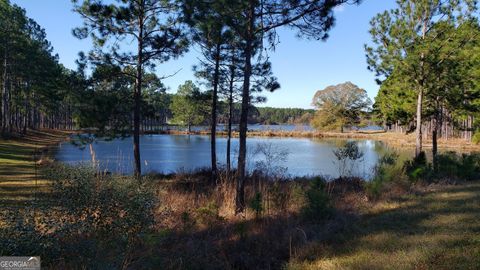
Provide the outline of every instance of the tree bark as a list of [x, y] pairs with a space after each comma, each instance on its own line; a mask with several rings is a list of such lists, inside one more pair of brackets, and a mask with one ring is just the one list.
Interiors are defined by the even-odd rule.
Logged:
[[439, 114], [440, 113], [436, 112], [432, 130], [432, 156], [434, 171], [438, 170], [437, 169], [437, 162], [438, 144], [438, 124], [440, 120], [439, 118]]
[[232, 53], [232, 57], [230, 69], [229, 95], [228, 102], [229, 109], [227, 139], [226, 163], [227, 169], [227, 173], [228, 177], [230, 177], [231, 167], [231, 142], [232, 132], [233, 110], [233, 93], [234, 89], [235, 69], [235, 57], [234, 53]]
[[3, 70], [3, 74], [2, 101], [2, 108], [1, 112], [2, 118], [2, 135], [4, 136], [8, 135], [10, 127], [9, 122], [10, 124], [9, 107], [8, 79], [7, 66], [7, 52], [5, 48], [4, 57]]
[[254, 1], [250, 0], [248, 9], [248, 26], [246, 31], [244, 55], [245, 59], [244, 74], [244, 79], [242, 93], [242, 99], [240, 120], [239, 127], [239, 150], [237, 174], [236, 197], [236, 205], [235, 214], [242, 213], [245, 209], [245, 194], [244, 194], [246, 170], [246, 146], [247, 128], [248, 114], [250, 99], [250, 90], [251, 63], [254, 29], [254, 7]]
[[140, 114], [141, 100], [142, 82], [143, 68], [142, 70], [143, 60], [143, 18], [140, 16], [139, 23], [138, 48], [138, 56], [136, 70], [136, 80], [134, 94], [134, 115], [133, 120], [134, 124], [133, 137], [134, 163], [134, 174], [136, 178], [141, 179], [141, 172], [140, 149]]
[[221, 45], [218, 41], [216, 45], [215, 58], [215, 66], [213, 82], [212, 104], [211, 117], [211, 171], [212, 169], [211, 175], [212, 181], [215, 182], [217, 181], [217, 171], [216, 148], [216, 138], [217, 116], [217, 100], [219, 79], [220, 55]]
[[422, 115], [423, 91], [421, 88], [418, 93], [417, 101], [416, 116], [416, 144], [415, 155], [418, 156], [422, 151]]
[[[424, 80], [424, 60], [425, 56], [423, 52], [421, 55], [420, 67], [421, 77], [419, 81], [419, 86], [417, 99], [416, 116], [416, 141], [415, 156], [417, 157], [422, 151], [422, 116], [423, 102]], [[423, 22], [422, 33], [422, 40], [426, 39], [425, 38], [427, 26], [427, 21], [425, 18]]]
[[25, 98], [24, 103], [24, 107], [25, 111], [23, 117], [23, 134], [26, 134], [28, 125], [29, 117], [29, 110], [30, 112], [29, 105], [30, 104], [29, 97], [30, 96], [29, 92], [27, 92]]

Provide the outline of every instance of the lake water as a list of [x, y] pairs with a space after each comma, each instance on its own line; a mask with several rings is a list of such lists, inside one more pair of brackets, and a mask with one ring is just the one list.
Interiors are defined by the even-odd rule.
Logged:
[[[332, 151], [345, 144], [345, 140], [299, 138], [251, 137], [247, 139], [248, 157], [249, 161], [247, 165], [250, 171], [263, 164], [273, 171], [285, 171], [286, 174], [294, 176], [322, 175], [330, 177], [337, 177], [340, 173], [340, 167]], [[209, 136], [190, 135], [143, 135], [141, 139], [141, 150], [142, 172], [146, 173], [151, 172], [171, 173], [181, 171], [189, 171], [203, 167], [210, 167], [210, 141]], [[129, 174], [133, 171], [132, 138], [107, 141], [99, 140], [92, 144], [94, 151], [102, 169], [118, 173]], [[371, 178], [372, 170], [380, 156], [389, 150], [382, 142], [369, 140], [356, 140], [357, 145], [364, 154], [363, 158], [353, 164], [346, 164], [352, 175], [367, 178]], [[56, 156], [57, 160], [69, 163], [91, 162], [90, 146], [82, 149], [66, 141], [59, 146]], [[220, 164], [224, 164], [226, 157], [226, 138], [218, 138], [217, 145], [217, 158]], [[238, 139], [232, 139], [232, 161], [236, 162], [238, 147]]]

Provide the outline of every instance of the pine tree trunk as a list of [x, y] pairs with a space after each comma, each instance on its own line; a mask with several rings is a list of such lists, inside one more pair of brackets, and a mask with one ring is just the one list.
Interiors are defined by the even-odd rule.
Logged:
[[439, 107], [437, 106], [434, 119], [433, 118], [432, 135], [432, 156], [434, 171], [438, 170], [437, 169], [437, 164], [438, 142], [438, 132], [440, 120], [440, 116]]
[[244, 191], [245, 187], [246, 167], [246, 146], [247, 128], [248, 114], [250, 99], [250, 90], [251, 63], [254, 29], [254, 0], [249, 0], [248, 15], [249, 24], [247, 28], [245, 41], [246, 40], [244, 52], [245, 61], [244, 72], [244, 79], [242, 93], [242, 99], [240, 120], [239, 127], [239, 149], [236, 190], [236, 205], [235, 214], [242, 213], [245, 209], [245, 196]]
[[217, 171], [216, 148], [216, 138], [217, 116], [217, 97], [219, 80], [220, 64], [220, 55], [221, 45], [219, 41], [216, 46], [215, 59], [215, 66], [213, 82], [212, 106], [211, 117], [211, 166], [212, 174], [211, 172], [212, 181], [215, 182], [217, 181]]
[[24, 102], [25, 111], [23, 117], [23, 134], [26, 134], [28, 125], [29, 117], [29, 110], [30, 112], [29, 105], [30, 101], [29, 100], [29, 94], [27, 91]]
[[235, 57], [233, 52], [232, 57], [232, 61], [230, 69], [230, 77], [228, 105], [229, 106], [228, 127], [227, 147], [226, 156], [227, 173], [228, 177], [230, 177], [231, 165], [231, 142], [232, 132], [233, 110], [233, 94], [234, 88], [235, 66]]
[[[422, 151], [422, 124], [422, 116], [423, 102], [424, 80], [424, 60], [425, 56], [423, 52], [421, 55], [420, 66], [421, 77], [419, 80], [419, 84], [417, 101], [416, 114], [416, 144], [415, 155], [418, 156]], [[424, 40], [426, 36], [427, 26], [428, 21], [425, 18], [423, 22], [422, 33], [422, 40]]]
[[7, 58], [6, 49], [5, 49], [3, 61], [3, 72], [2, 77], [3, 85], [2, 83], [1, 108], [1, 121], [2, 135], [5, 135], [6, 131], [7, 121], [7, 92]]
[[137, 49], [138, 55], [136, 70], [136, 80], [134, 94], [134, 112], [133, 127], [134, 125], [133, 136], [134, 164], [134, 172], [135, 176], [139, 179], [141, 178], [141, 172], [140, 149], [140, 110], [141, 102], [142, 80], [142, 75], [143, 71], [142, 67], [143, 63], [143, 20], [144, 19], [140, 18], [139, 22], [139, 26], [138, 51]]
[[415, 155], [418, 156], [422, 151], [422, 111], [423, 95], [423, 91], [420, 89], [418, 93], [417, 101], [416, 116], [416, 144]]

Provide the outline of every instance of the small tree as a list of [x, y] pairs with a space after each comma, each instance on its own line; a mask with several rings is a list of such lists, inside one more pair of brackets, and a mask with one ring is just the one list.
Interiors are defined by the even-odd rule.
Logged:
[[366, 91], [362, 89], [350, 82], [327, 87], [323, 90], [317, 91], [311, 103], [319, 109], [312, 121], [312, 125], [317, 129], [322, 130], [340, 129], [342, 133], [345, 126], [359, 124], [361, 114], [368, 110], [371, 104], [371, 101], [368, 96]]
[[206, 101], [205, 94], [202, 94], [199, 89], [192, 81], [188, 80], [184, 84], [179, 86], [177, 94], [173, 96], [172, 102], [170, 108], [172, 111], [174, 117], [173, 122], [181, 124], [187, 126], [189, 134], [191, 131], [191, 126], [200, 124], [204, 121], [205, 117], [206, 107]]
[[341, 178], [349, 176], [352, 176], [352, 174], [356, 161], [361, 161], [364, 155], [364, 153], [358, 146], [356, 142], [352, 141], [347, 141], [343, 147], [333, 150], [333, 154], [334, 154], [338, 162], [339, 176]]

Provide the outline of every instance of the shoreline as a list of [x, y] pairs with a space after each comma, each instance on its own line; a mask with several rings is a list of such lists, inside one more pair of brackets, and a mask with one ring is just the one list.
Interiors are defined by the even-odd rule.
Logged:
[[[394, 132], [376, 131], [366, 131], [346, 132], [342, 133], [338, 132], [301, 131], [280, 131], [269, 130], [265, 131], [247, 131], [247, 137], [261, 137], [294, 138], [327, 139], [360, 139], [381, 141], [382, 142], [389, 146], [396, 147], [415, 148], [415, 138], [414, 134], [407, 134]], [[447, 150], [480, 151], [480, 145], [460, 138], [442, 139], [442, 138], [438, 140], [438, 147]], [[203, 136], [210, 135], [210, 131], [194, 131], [190, 132], [173, 130], [167, 130], [169, 131], [143, 132], [142, 135], [182, 135]], [[424, 140], [423, 147], [426, 151], [431, 150], [432, 146], [431, 138], [424, 137], [423, 140]], [[218, 137], [227, 137], [227, 132], [221, 131], [216, 133]], [[240, 132], [236, 131], [232, 133], [232, 138], [238, 138]]]

